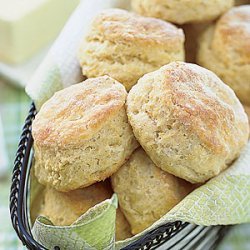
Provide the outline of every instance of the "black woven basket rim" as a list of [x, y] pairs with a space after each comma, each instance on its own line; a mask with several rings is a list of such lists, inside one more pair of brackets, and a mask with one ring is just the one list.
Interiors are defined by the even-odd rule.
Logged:
[[[17, 151], [12, 175], [12, 183], [10, 193], [10, 205], [9, 205], [12, 224], [19, 238], [28, 249], [33, 249], [46, 250], [46, 248], [37, 242], [32, 235], [28, 218], [27, 191], [31, 158], [31, 151], [33, 143], [33, 140], [31, 132], [32, 122], [34, 120], [36, 113], [36, 108], [33, 102], [32, 104], [24, 124]], [[150, 231], [134, 242], [121, 249], [124, 250], [155, 249], [175, 236], [188, 226], [190, 224], [185, 222], [177, 221], [175, 222], [169, 223], [162, 225], [157, 228]], [[215, 247], [223, 238], [230, 226], [215, 226], [216, 228], [220, 227], [213, 243], [210, 249], [215, 249]], [[208, 231], [213, 229], [214, 227], [195, 226], [194, 228], [200, 227], [200, 231], [194, 236], [196, 236], [205, 229]], [[180, 240], [167, 249], [171, 249], [186, 237], [184, 236]], [[60, 249], [57, 245], [54, 249]], [[188, 245], [192, 239], [185, 245]]]

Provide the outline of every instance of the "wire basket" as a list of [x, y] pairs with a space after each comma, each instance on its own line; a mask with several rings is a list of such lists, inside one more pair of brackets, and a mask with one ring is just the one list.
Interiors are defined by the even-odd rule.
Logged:
[[[29, 179], [32, 157], [31, 149], [32, 150], [33, 139], [31, 132], [32, 122], [36, 114], [36, 109], [34, 104], [32, 103], [30, 110], [25, 122], [20, 139], [14, 165], [10, 197], [10, 213], [13, 226], [19, 238], [28, 249], [37, 249], [41, 250], [46, 248], [37, 242], [32, 235], [31, 230], [31, 226], [29, 222], [28, 195], [29, 183]], [[195, 225], [179, 221], [168, 223], [157, 228], [147, 233], [143, 237], [121, 250], [135, 250], [158, 249], [164, 250], [175, 249], [215, 249], [230, 228], [230, 226], [211, 226], [207, 227]], [[59, 246], [55, 246], [54, 249], [59, 250]]]

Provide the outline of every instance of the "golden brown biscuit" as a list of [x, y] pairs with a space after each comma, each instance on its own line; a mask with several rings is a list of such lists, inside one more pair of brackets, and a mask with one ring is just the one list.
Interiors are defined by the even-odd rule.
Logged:
[[185, 36], [185, 56], [186, 60], [184, 61], [194, 63], [196, 62], [196, 58], [197, 52], [198, 42], [199, 38], [202, 33], [211, 23], [210, 23], [206, 22], [208, 23], [190, 24], [186, 24], [181, 26], [182, 30], [183, 29]]
[[124, 240], [128, 238], [132, 237], [131, 230], [130, 226], [127, 220], [124, 215], [120, 209], [119, 207], [116, 211], [116, 232], [115, 230], [116, 237], [116, 241], [119, 241]]
[[118, 197], [120, 207], [131, 226], [133, 235], [142, 231], [151, 225], [163, 216], [185, 197], [192, 189], [192, 185], [166, 172], [155, 166], [155, 165], [146, 154], [142, 148], [140, 148], [133, 153], [131, 157], [111, 178], [113, 188]]
[[30, 177], [30, 184], [29, 203], [30, 218], [32, 225], [33, 225], [37, 217], [40, 215], [41, 209], [42, 204], [43, 204], [45, 192], [45, 187], [38, 182], [37, 179], [34, 174], [34, 168], [32, 167], [31, 169], [29, 179]]
[[234, 90], [236, 94], [243, 103], [250, 105], [250, 31], [250, 5], [244, 5], [246, 6], [234, 7], [219, 19], [216, 24], [207, 29], [202, 36], [199, 42], [199, 48], [197, 60], [199, 64], [213, 71], [227, 84]]
[[126, 11], [117, 9], [108, 9], [100, 13], [94, 20], [89, 33], [83, 42], [80, 48], [79, 55], [80, 62], [83, 74], [90, 78], [107, 74], [119, 81], [129, 90], [137, 81], [144, 74], [155, 70], [169, 62], [179, 60], [184, 60], [184, 36], [183, 31], [171, 24], [158, 19], [142, 17]]
[[[52, 221], [54, 225], [61, 226], [67, 226], [73, 223], [90, 208], [103, 201], [110, 198], [112, 194], [112, 190], [108, 181], [97, 183], [85, 188], [72, 191], [68, 192], [59, 192], [49, 187], [46, 188], [44, 192], [43, 204], [41, 208], [40, 215], [46, 216], [48, 218]], [[123, 240], [132, 236], [130, 232], [130, 226], [127, 221], [120, 209], [118, 207], [116, 217], [116, 241]]]
[[88, 186], [94, 183], [105, 179], [113, 174], [126, 160], [138, 145], [135, 139], [130, 126], [128, 123], [125, 108], [125, 100], [127, 95], [125, 87], [110, 77], [105, 76], [103, 77], [89, 79], [81, 83], [76, 84], [58, 92], [42, 106], [33, 123], [32, 132], [34, 138], [35, 160], [35, 174], [40, 183], [51, 186], [59, 191], [68, 191]]
[[132, 9], [138, 13], [144, 15], [163, 19], [164, 20], [179, 24], [190, 23], [197, 23], [209, 21], [214, 20], [233, 6], [235, 0], [211, 0], [207, 1], [201, 0], [178, 0], [180, 1], [172, 0], [132, 0]]
[[236, 6], [241, 5], [243, 5], [250, 4], [250, 0], [235, 0], [235, 4]]
[[250, 106], [248, 106], [244, 105], [244, 109], [246, 113], [248, 116], [249, 118], [250, 116]]
[[248, 117], [249, 123], [249, 127], [250, 125], [250, 106], [245, 106], [244, 104], [244, 109]]
[[139, 142], [156, 165], [166, 171], [181, 178], [193, 183], [203, 182], [217, 175], [229, 165], [240, 153], [243, 147], [246, 145], [249, 133], [249, 129], [247, 117], [241, 104], [231, 89], [226, 85], [212, 72], [194, 64], [177, 62], [169, 64], [154, 72], [148, 74], [141, 78], [138, 82], [131, 90], [127, 99], [127, 113], [135, 135]]
[[85, 188], [72, 191], [68, 192], [59, 192], [52, 188], [48, 187], [45, 190], [44, 203], [41, 209], [40, 214], [47, 217], [52, 221], [54, 225], [61, 226], [65, 226], [70, 225], [73, 223], [90, 208], [103, 201], [110, 198], [112, 194], [111, 187], [107, 181], [97, 183]]

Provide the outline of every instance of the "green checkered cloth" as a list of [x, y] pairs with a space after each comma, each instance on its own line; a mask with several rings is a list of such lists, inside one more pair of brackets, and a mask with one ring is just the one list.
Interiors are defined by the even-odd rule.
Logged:
[[0, 250], [10, 250], [23, 249], [22, 245], [18, 239], [13, 229], [10, 221], [9, 208], [9, 193], [11, 181], [11, 173], [16, 150], [23, 123], [28, 111], [30, 100], [24, 92], [23, 90], [19, 89], [8, 84], [1, 79], [0, 80], [0, 112], [2, 120], [3, 126], [3, 131], [6, 150], [7, 154], [8, 164], [8, 170], [4, 176], [0, 176]]
[[[12, 86], [0, 79], [0, 110], [3, 123], [4, 134], [8, 156], [8, 165], [9, 171], [7, 172], [5, 177], [0, 177], [0, 246], [0, 250], [10, 250], [23, 249], [22, 245], [18, 239], [12, 227], [10, 220], [8, 202], [9, 204], [9, 195], [11, 172], [12, 167], [21, 129], [28, 111], [30, 103], [31, 102], [22, 89], [19, 89]], [[236, 226], [233, 228], [219, 247], [220, 250], [244, 250], [250, 249], [250, 241], [249, 237], [250, 233], [250, 227], [249, 223], [244, 225]]]

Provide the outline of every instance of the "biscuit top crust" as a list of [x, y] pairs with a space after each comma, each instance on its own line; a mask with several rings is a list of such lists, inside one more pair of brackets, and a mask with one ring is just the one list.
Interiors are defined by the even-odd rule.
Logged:
[[136, 14], [123, 10], [119, 9], [108, 9], [103, 11], [94, 19], [93, 24], [92, 31], [102, 35], [105, 40], [116, 42], [120, 42], [133, 43], [140, 44], [144, 46], [159, 45], [163, 45], [173, 47], [173, 48], [177, 46], [176, 43], [181, 44], [184, 42], [184, 34], [182, 30], [171, 24], [167, 22], [163, 21], [159, 19], [140, 16]]
[[65, 145], [81, 145], [81, 141], [92, 138], [105, 124], [108, 121], [124, 107], [127, 93], [123, 85], [108, 76], [102, 76], [104, 77], [91, 78], [81, 83], [76, 84], [57, 92], [44, 104], [34, 120], [32, 128], [32, 133], [36, 144], [39, 145], [63, 147]]
[[66, 192], [59, 192], [52, 188], [47, 186], [44, 193], [44, 203], [41, 209], [40, 214], [47, 217], [52, 221], [54, 225], [61, 226], [67, 226], [73, 223], [83, 214], [89, 209], [95, 205], [111, 197], [113, 192], [108, 182], [99, 182], [89, 186], [81, 189], [77, 189], [72, 191]]
[[250, 5], [244, 5], [246, 6], [235, 7], [230, 10], [220, 18], [215, 27], [214, 35], [211, 46], [214, 52], [223, 60], [228, 64], [228, 60], [232, 60], [236, 63], [250, 63]]
[[[174, 112], [181, 124], [190, 129], [199, 137], [202, 142], [215, 152], [220, 153], [224, 153], [229, 151], [225, 148], [229, 143], [233, 146], [237, 146], [242, 137], [239, 137], [240, 131], [240, 123], [247, 124], [247, 119], [242, 106], [232, 90], [219, 79], [215, 74], [210, 71], [193, 64], [179, 63], [172, 63], [172, 64], [162, 69], [166, 77], [165, 82], [165, 87], [171, 91], [171, 99], [174, 106]], [[242, 132], [247, 130], [245, 127]]]
[[[249, 134], [247, 117], [242, 106], [232, 90], [226, 85], [212, 72], [197, 65], [181, 62], [173, 62], [163, 67], [159, 70], [149, 74], [140, 79], [138, 84], [133, 87], [128, 96], [128, 102], [138, 103], [129, 107], [128, 112], [136, 114], [139, 112], [145, 112], [153, 121], [154, 126], [156, 126], [155, 130], [165, 131], [168, 124], [172, 129], [180, 129], [184, 127], [187, 132], [197, 135], [203, 145], [207, 147], [213, 152], [224, 155], [231, 152], [230, 147], [237, 148], [238, 146], [246, 143], [246, 134]], [[145, 91], [149, 101], [156, 96], [158, 105], [152, 109], [144, 110], [144, 102], [138, 94], [141, 88]], [[137, 119], [135, 115], [133, 119]]]

